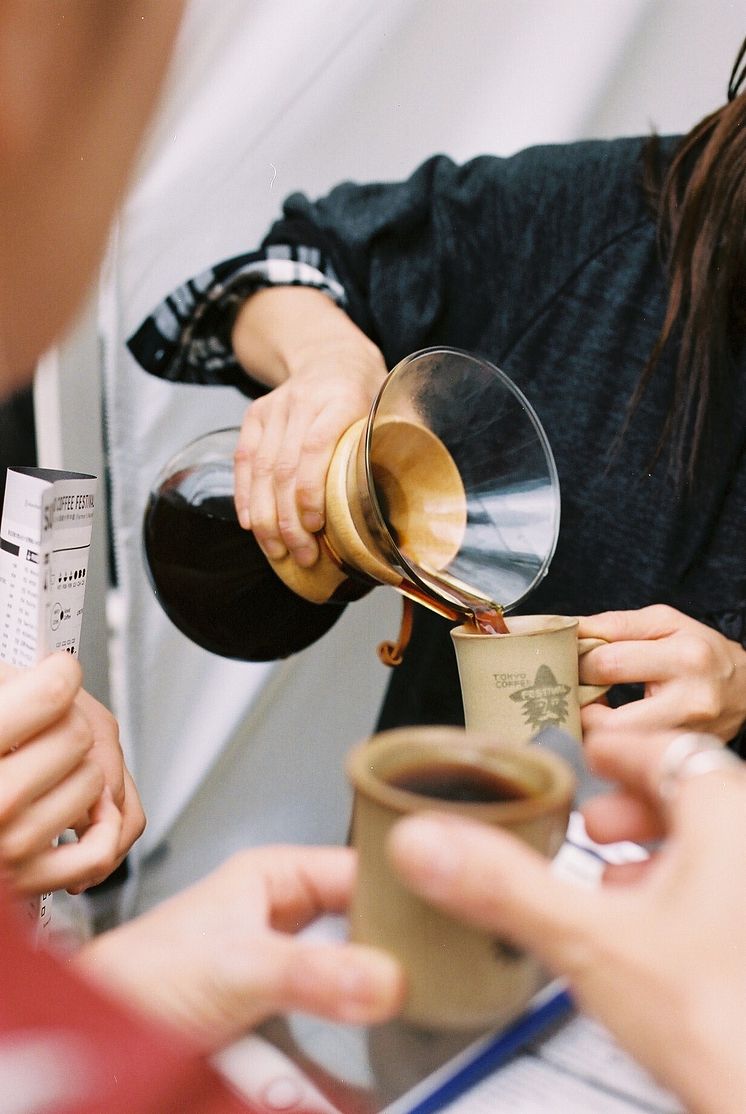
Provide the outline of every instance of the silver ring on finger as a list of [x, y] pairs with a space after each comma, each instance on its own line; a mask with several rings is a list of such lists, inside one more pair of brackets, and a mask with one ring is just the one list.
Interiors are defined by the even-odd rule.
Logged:
[[665, 750], [660, 763], [657, 784], [658, 795], [663, 802], [671, 802], [681, 782], [692, 777], [720, 770], [732, 770], [736, 768], [743, 768], [742, 760], [724, 745], [717, 737], [703, 733], [685, 733], [675, 737]]

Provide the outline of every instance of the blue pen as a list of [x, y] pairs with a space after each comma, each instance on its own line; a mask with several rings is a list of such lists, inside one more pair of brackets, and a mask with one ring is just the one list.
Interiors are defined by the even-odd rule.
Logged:
[[506, 1063], [510, 1058], [542, 1033], [545, 1029], [574, 1010], [573, 1000], [564, 984], [558, 990], [555, 983], [554, 991], [521, 1016], [506, 1029], [490, 1039], [470, 1061], [452, 1075], [433, 1092], [410, 1109], [408, 1114], [434, 1114]]

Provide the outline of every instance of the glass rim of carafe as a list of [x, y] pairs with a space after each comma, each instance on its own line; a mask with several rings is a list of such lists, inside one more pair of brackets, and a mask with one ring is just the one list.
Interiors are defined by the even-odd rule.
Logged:
[[[188, 460], [195, 447], [201, 443], [204, 453], [204, 447], [210, 440], [219, 442], [212, 453], [213, 461], [216, 465], [224, 465], [226, 457], [226, 447], [231, 450], [230, 460], [232, 463], [232, 453], [235, 443], [240, 432], [240, 426], [233, 425], [215, 428], [203, 433], [196, 435], [169, 456], [157, 473], [151, 485], [151, 491], [157, 491], [166, 480], [173, 477], [175, 467], [183, 460]], [[201, 467], [205, 462], [204, 454], [198, 462]], [[191, 460], [190, 465], [192, 471], [197, 464]], [[226, 436], [230, 434], [230, 445]]]

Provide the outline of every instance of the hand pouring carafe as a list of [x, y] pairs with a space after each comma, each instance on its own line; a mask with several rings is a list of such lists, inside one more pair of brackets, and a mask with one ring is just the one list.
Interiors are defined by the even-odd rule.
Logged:
[[559, 524], [559, 495], [556, 471], [546, 437], [528, 401], [504, 374], [488, 362], [453, 348], [426, 349], [404, 359], [390, 372], [367, 417], [355, 423], [341, 436], [330, 462], [325, 487], [325, 526], [318, 536], [321, 556], [310, 569], [302, 569], [289, 556], [270, 562], [250, 534], [239, 527], [233, 506], [233, 456], [238, 430], [217, 431], [190, 444], [168, 463], [153, 487], [145, 517], [144, 534], [147, 567], [159, 602], [176, 625], [192, 640], [217, 653], [246, 660], [280, 659], [311, 644], [335, 622], [345, 604], [380, 584], [389, 586], [455, 621], [512, 607], [544, 576], [554, 550]]

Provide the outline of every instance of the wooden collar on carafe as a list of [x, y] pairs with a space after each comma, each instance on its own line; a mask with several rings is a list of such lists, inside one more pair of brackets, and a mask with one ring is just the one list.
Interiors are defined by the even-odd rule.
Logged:
[[338, 586], [328, 602], [343, 604], [356, 601], [369, 593], [373, 587], [379, 586], [380, 582], [357, 569], [353, 568], [341, 559], [323, 532], [316, 535], [316, 539], [325, 554], [344, 575], [347, 579]]
[[[323, 532], [316, 536], [320, 546], [328, 557], [345, 575], [347, 579], [337, 588], [330, 602], [347, 603], [361, 598], [369, 592], [373, 587], [380, 586], [380, 582], [360, 571], [351, 567], [340, 558]], [[402, 599], [402, 615], [398, 637], [395, 641], [385, 640], [380, 643], [377, 650], [380, 662], [389, 667], [395, 667], [401, 664], [404, 653], [410, 641], [413, 626], [414, 602], [405, 595]]]

